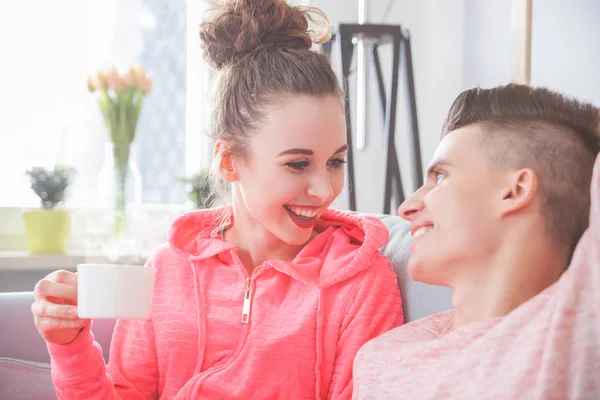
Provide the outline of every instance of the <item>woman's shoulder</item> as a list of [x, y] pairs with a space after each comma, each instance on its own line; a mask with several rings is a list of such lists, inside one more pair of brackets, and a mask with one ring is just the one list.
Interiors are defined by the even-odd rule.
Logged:
[[340, 210], [333, 208], [329, 208], [321, 218], [321, 225], [328, 227], [332, 226], [343, 229], [351, 236], [358, 238], [362, 237], [361, 242], [369, 241], [371, 245], [376, 246], [380, 248], [386, 245], [389, 239], [389, 232], [386, 226], [376, 215], [346, 210]]
[[166, 261], [170, 261], [172, 258], [177, 257], [177, 255], [170, 246], [168, 242], [164, 242], [153, 249], [149, 256], [147, 257], [146, 266], [153, 267], [157, 268]]

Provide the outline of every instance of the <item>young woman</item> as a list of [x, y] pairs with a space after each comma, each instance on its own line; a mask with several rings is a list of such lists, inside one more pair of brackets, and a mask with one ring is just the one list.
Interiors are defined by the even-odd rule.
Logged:
[[212, 134], [215, 140], [215, 174], [232, 186], [232, 206], [187, 213], [173, 223], [167, 244], [157, 249], [147, 264], [157, 272], [151, 320], [118, 320], [114, 331], [109, 362], [105, 367], [99, 346], [94, 342], [90, 322], [76, 318], [77, 274], [57, 270], [37, 284], [32, 309], [38, 330], [47, 342], [52, 362], [52, 375], [59, 399], [350, 399], [353, 358], [363, 343], [403, 322], [400, 296], [392, 266], [378, 251], [388, 240], [388, 231], [377, 219], [328, 208], [343, 188], [347, 147], [344, 111], [336, 77], [326, 56], [311, 50], [313, 42], [307, 23], [319, 10], [291, 7], [283, 0], [237, 0], [220, 6], [215, 17], [202, 25], [200, 33], [206, 57], [219, 72], [213, 114]]

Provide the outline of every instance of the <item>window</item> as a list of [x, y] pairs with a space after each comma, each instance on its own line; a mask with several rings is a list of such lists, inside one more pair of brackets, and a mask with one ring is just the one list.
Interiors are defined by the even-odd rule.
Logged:
[[0, 5], [0, 36], [3, 52], [0, 80], [4, 98], [0, 136], [0, 167], [3, 189], [0, 193], [0, 207], [38, 206], [38, 200], [29, 188], [23, 173], [32, 165], [51, 166], [57, 162], [73, 165], [77, 171], [66, 203], [72, 207], [98, 205], [98, 174], [104, 162], [104, 148], [107, 141], [107, 134], [95, 96], [87, 91], [87, 76], [112, 65], [124, 66], [140, 62], [153, 76], [153, 87], [144, 104], [133, 148], [133, 157], [141, 172], [143, 184], [143, 203], [182, 204], [186, 199], [183, 185], [175, 178], [179, 175], [190, 174], [210, 161], [210, 145], [204, 133], [207, 93], [205, 85], [211, 73], [202, 60], [198, 38], [198, 26], [201, 20], [204, 2], [200, 0], [134, 0], [125, 2], [116, 0], [61, 0], [57, 2], [31, 0]]
[[[64, 204], [72, 211], [71, 249], [111, 253], [105, 246], [110, 220], [104, 220], [102, 209], [107, 206], [99, 188], [99, 174], [105, 162], [105, 148], [109, 138], [95, 96], [87, 91], [87, 76], [112, 66], [123, 67], [140, 62], [153, 77], [153, 87], [144, 104], [132, 150], [132, 157], [141, 172], [143, 207], [134, 224], [135, 249], [129, 251], [146, 253], [164, 240], [171, 220], [182, 210], [187, 199], [184, 186], [176, 176], [189, 175], [211, 164], [213, 144], [206, 134], [210, 88], [214, 73], [202, 58], [198, 30], [208, 4], [206, 0], [63, 0], [57, 1], [29, 0], [9, 2], [0, 6], [0, 45], [3, 51], [3, 61], [0, 65], [0, 85], [3, 95], [0, 136], [0, 233], [0, 249], [24, 250], [25, 234], [20, 213], [23, 208], [37, 208], [40, 202], [29, 187], [24, 172], [33, 165], [52, 166], [57, 163], [72, 165], [77, 171]], [[299, 0], [289, 3], [309, 5], [311, 1]]]

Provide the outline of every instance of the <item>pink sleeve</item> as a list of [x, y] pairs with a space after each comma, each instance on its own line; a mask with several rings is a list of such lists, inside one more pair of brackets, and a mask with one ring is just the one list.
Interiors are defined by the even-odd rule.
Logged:
[[368, 341], [403, 323], [403, 313], [399, 288], [397, 282], [397, 278], [389, 261], [382, 257], [372, 266], [366, 272], [359, 283], [351, 306], [344, 322], [339, 340], [333, 374], [327, 398], [338, 400], [352, 399], [352, 371], [354, 358], [360, 347]]
[[51, 359], [52, 377], [58, 399], [78, 399], [101, 400], [126, 399], [157, 399], [157, 389], [158, 375], [151, 321], [118, 321], [111, 344], [111, 355], [107, 373], [107, 368], [102, 357], [102, 351], [98, 343], [94, 341], [90, 327], [85, 328], [72, 343], [65, 345], [47, 344]]
[[48, 343], [47, 345], [51, 360], [51, 373], [58, 400], [118, 400], [142, 400], [158, 398], [158, 369], [153, 324], [151, 320], [118, 320], [112, 335], [110, 357], [108, 366], [105, 365], [100, 345], [94, 339], [90, 326], [86, 327], [71, 344], [63, 345]]

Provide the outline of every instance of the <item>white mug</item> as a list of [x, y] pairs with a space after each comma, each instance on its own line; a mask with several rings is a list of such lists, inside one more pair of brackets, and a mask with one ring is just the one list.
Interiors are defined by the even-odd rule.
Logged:
[[78, 317], [86, 319], [91, 318], [130, 319], [150, 319], [153, 293], [156, 269], [142, 266], [132, 265], [104, 264], [81, 264], [77, 266], [78, 276]]

